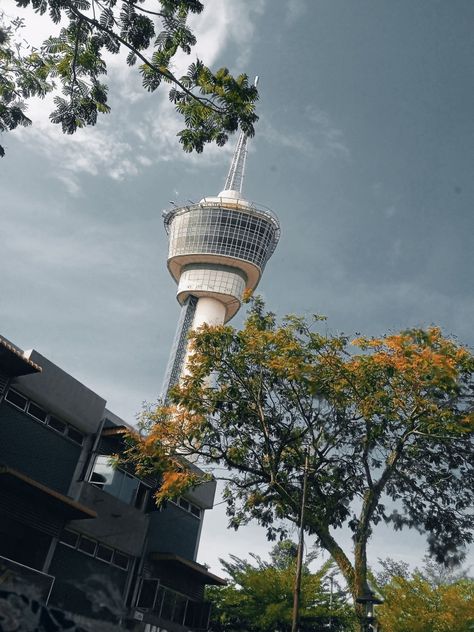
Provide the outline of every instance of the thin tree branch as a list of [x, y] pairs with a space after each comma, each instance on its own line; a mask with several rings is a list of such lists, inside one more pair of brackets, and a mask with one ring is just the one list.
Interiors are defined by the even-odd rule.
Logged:
[[196, 95], [181, 82], [169, 71], [163, 71], [149, 60], [140, 52], [119, 35], [113, 31], [103, 26], [95, 19], [87, 16], [78, 10], [67, 0], [65, 0], [70, 10], [77, 18], [81, 18], [99, 30], [106, 33], [111, 37], [123, 45], [132, 52], [147, 66], [163, 77], [176, 85], [186, 94], [191, 98], [218, 114], [224, 114], [226, 109], [217, 106], [212, 100]]

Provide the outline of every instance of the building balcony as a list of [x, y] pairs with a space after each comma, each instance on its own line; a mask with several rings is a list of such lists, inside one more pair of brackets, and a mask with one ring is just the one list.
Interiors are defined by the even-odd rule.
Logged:
[[40, 602], [47, 604], [51, 593], [55, 577], [0, 555], [0, 582], [3, 590], [8, 590], [14, 593], [23, 595]]

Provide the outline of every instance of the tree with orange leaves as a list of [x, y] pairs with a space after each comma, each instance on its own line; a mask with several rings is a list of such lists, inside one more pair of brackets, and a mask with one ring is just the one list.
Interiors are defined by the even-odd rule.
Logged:
[[[309, 456], [307, 495], [303, 525], [334, 558], [355, 600], [367, 591], [367, 545], [374, 526], [382, 520], [398, 529], [408, 526], [426, 534], [431, 555], [448, 565], [461, 560], [463, 547], [472, 541], [474, 476], [472, 442], [474, 420], [472, 404], [474, 359], [470, 351], [442, 335], [438, 328], [412, 329], [380, 338], [349, 340], [346, 336], [321, 334], [315, 327], [321, 318], [310, 321], [291, 315], [278, 325], [274, 314], [266, 313], [261, 299], [252, 299], [251, 310], [242, 331], [228, 326], [204, 327], [192, 335], [192, 349], [186, 377], [172, 392], [168, 406], [145, 412], [146, 439], [131, 446], [130, 455], [144, 467], [154, 467], [158, 461], [167, 477], [159, 500], [197, 482], [195, 475], [188, 476], [183, 457], [199, 458], [201, 462], [227, 468], [225, 497], [230, 524], [235, 529], [255, 518], [264, 526], [270, 539], [285, 533], [289, 521], [297, 524], [302, 500], [302, 482], [306, 452]], [[336, 529], [346, 526], [353, 530], [354, 552], [342, 549]], [[356, 606], [361, 623], [362, 610]]]

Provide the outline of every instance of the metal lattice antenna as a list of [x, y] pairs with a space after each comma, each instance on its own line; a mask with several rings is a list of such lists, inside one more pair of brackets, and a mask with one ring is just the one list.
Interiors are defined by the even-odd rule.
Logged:
[[242, 193], [242, 186], [244, 174], [247, 151], [247, 135], [241, 131], [234, 153], [224, 188], [226, 191], [231, 190], [239, 192], [237, 193]]
[[[247, 144], [248, 136], [243, 132], [241, 132], [234, 153], [224, 188], [225, 192], [230, 190], [237, 191], [240, 195], [242, 192], [242, 188], [245, 171], [245, 167], [247, 154]], [[257, 86], [259, 77], [257, 75], [254, 82], [255, 87]]]

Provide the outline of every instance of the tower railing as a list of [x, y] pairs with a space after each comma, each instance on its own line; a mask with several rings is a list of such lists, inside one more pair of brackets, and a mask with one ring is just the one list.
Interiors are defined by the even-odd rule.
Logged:
[[275, 230], [276, 241], [278, 241], [281, 231], [279, 220], [274, 212], [264, 205], [232, 198], [212, 196], [214, 197], [204, 198], [198, 203], [191, 204], [165, 210], [162, 213], [166, 233], [169, 234], [171, 221], [178, 215], [194, 210], [209, 208], [231, 208], [241, 212], [265, 217], [272, 223]]

